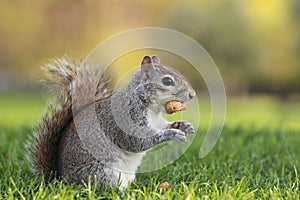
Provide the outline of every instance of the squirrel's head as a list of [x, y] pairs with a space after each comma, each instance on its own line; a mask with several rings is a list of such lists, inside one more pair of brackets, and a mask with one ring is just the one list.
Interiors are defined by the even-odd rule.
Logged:
[[184, 76], [174, 69], [161, 64], [159, 59], [156, 55], [151, 58], [149, 56], [145, 56], [143, 59], [141, 64], [140, 75], [141, 80], [137, 89], [140, 97], [141, 98], [149, 103], [149, 108], [154, 111], [159, 112], [166, 112], [165, 107], [166, 103], [170, 101], [178, 101], [183, 103], [191, 99], [197, 95], [194, 90]]

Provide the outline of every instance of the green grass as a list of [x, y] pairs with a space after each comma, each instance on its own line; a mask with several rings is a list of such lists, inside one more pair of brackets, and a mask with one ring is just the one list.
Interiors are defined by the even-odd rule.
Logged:
[[[200, 127], [192, 145], [184, 155], [174, 163], [158, 171], [147, 173], [138, 174], [136, 180], [129, 188], [122, 192], [108, 187], [102, 188], [89, 184], [83, 185], [67, 185], [62, 182], [58, 181], [46, 185], [42, 179], [31, 173], [29, 165], [24, 156], [24, 142], [31, 133], [31, 127], [38, 119], [40, 110], [44, 104], [40, 97], [25, 96], [19, 95], [19, 100], [10, 100], [8, 96], [5, 104], [13, 107], [16, 103], [20, 108], [23, 100], [27, 97], [26, 109], [22, 110], [23, 114], [17, 115], [20, 113], [17, 108], [12, 108], [14, 113], [10, 114], [16, 117], [16, 126], [12, 120], [5, 121], [7, 112], [3, 115], [2, 110], [4, 101], [1, 95], [0, 102], [1, 119], [0, 128], [0, 199], [102, 199], [106, 198], [117, 199], [252, 199], [299, 199], [299, 181], [300, 129], [298, 123], [300, 117], [296, 114], [300, 104], [294, 103], [284, 103], [272, 98], [264, 97], [245, 99], [233, 99], [228, 102], [228, 109], [226, 123], [218, 143], [209, 155], [203, 159], [197, 158], [205, 129], [205, 125]], [[166, 190], [160, 190], [159, 184], [165, 181], [170, 182], [170, 187]], [[199, 104], [204, 106], [202, 113], [205, 117], [209, 113], [205, 111], [205, 102]]]

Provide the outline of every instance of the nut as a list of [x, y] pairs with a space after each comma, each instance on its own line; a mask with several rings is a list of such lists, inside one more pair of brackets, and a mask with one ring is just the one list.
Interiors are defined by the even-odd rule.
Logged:
[[158, 186], [162, 189], [168, 189], [168, 188], [170, 184], [168, 182], [164, 182], [162, 183]]
[[178, 101], [170, 101], [166, 103], [165, 108], [167, 113], [170, 114], [174, 113], [178, 111], [182, 111], [186, 109], [186, 106], [182, 103]]
[[179, 123], [178, 122], [174, 122], [171, 126], [172, 128], [177, 129], [179, 128]]

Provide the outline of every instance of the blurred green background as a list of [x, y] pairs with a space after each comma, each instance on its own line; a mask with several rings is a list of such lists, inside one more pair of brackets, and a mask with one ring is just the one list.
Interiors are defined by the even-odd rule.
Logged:
[[[290, 127], [299, 127], [300, 95], [300, 0], [248, 0], [240, 1], [236, 0], [186, 1], [173, 0], [159, 1], [127, 1], [105, 0], [100, 1], [84, 0], [70, 1], [47, 0], [41, 1], [35, 0], [21, 1], [0, 0], [0, 124], [13, 125], [30, 124], [37, 122], [39, 115], [44, 108], [47, 97], [43, 87], [38, 82], [43, 76], [40, 66], [47, 63], [48, 59], [62, 56], [66, 53], [72, 56], [83, 58], [100, 42], [117, 33], [134, 28], [150, 26], [164, 27], [179, 31], [195, 39], [205, 48], [217, 65], [223, 77], [228, 97], [228, 104], [227, 121], [234, 123], [247, 123], [286, 125]], [[196, 86], [197, 92], [205, 90], [204, 86]], [[133, 60], [133, 64], [138, 65], [141, 60]], [[188, 77], [192, 79], [197, 77]]]

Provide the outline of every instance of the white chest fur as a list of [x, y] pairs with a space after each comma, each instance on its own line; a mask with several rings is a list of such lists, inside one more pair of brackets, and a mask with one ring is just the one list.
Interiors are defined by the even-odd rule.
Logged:
[[163, 128], [167, 122], [163, 117], [161, 114], [162, 113], [156, 113], [150, 110], [149, 109], [148, 116], [149, 114], [148, 120], [149, 118], [149, 125], [148, 123], [149, 127], [150, 127], [154, 129], [163, 129]]
[[120, 178], [120, 186], [125, 188], [128, 186], [128, 182], [132, 182], [135, 178], [135, 174], [139, 165], [140, 165], [142, 160], [146, 153], [147, 152], [133, 153], [129, 152], [125, 152], [122, 159], [121, 158], [118, 162], [114, 163], [113, 168], [115, 172], [115, 175]]

